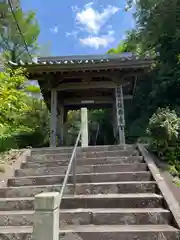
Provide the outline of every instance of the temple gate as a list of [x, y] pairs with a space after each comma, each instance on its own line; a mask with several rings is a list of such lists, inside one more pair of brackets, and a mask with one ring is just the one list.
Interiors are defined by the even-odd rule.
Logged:
[[21, 61], [17, 63], [10, 62], [11, 65], [25, 67], [27, 70], [29, 79], [38, 80], [44, 99], [51, 113], [50, 122], [50, 147], [56, 147], [57, 143], [57, 135], [60, 139], [60, 145], [63, 145], [64, 141], [64, 124], [67, 118], [67, 114], [69, 110], [75, 110], [86, 107], [90, 109], [111, 107], [113, 110], [113, 127], [114, 137], [118, 132], [119, 144], [125, 144], [125, 135], [124, 131], [125, 127], [124, 110], [124, 101], [133, 98], [137, 80], [139, 75], [142, 74], [149, 69], [154, 60], [148, 57], [143, 58], [138, 57], [131, 53], [125, 53], [120, 55], [99, 55], [52, 57], [42, 57], [30, 63]]

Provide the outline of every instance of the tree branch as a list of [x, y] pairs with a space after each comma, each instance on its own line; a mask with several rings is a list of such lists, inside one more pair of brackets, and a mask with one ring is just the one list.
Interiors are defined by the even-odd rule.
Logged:
[[7, 50], [11, 51], [12, 50], [7, 40], [7, 38], [6, 40], [2, 33], [0, 35], [4, 42], [8, 48]]

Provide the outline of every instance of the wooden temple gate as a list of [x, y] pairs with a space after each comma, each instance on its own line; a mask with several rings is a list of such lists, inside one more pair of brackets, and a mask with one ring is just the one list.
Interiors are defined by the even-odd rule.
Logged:
[[44, 57], [40, 58], [36, 61], [29, 63], [21, 61], [17, 63], [10, 62], [11, 65], [15, 66], [21, 66], [27, 69], [29, 79], [38, 80], [45, 102], [46, 102], [51, 113], [50, 126], [50, 146], [56, 147], [57, 142], [56, 140], [59, 135], [61, 145], [63, 145], [64, 137], [64, 123], [66, 120], [68, 111], [79, 109], [86, 106], [89, 109], [109, 107], [113, 109], [113, 121], [114, 135], [118, 132], [120, 144], [125, 144], [125, 140], [124, 129], [125, 125], [124, 116], [124, 100], [128, 99], [132, 99], [135, 89], [137, 78], [140, 74], [144, 73], [152, 64], [153, 60], [148, 57], [144, 58], [140, 58], [130, 53], [125, 53], [120, 55], [98, 55], [55, 57]]

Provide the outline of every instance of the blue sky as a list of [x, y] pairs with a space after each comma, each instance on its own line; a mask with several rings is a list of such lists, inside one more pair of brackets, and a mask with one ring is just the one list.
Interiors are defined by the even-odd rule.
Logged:
[[[133, 27], [134, 23], [131, 11], [127, 12], [123, 11], [126, 5], [126, 0], [93, 0], [95, 1], [87, 0], [34, 0], [21, 0], [21, 4], [24, 11], [35, 10], [37, 14], [37, 19], [40, 25], [41, 32], [38, 41], [44, 48], [42, 51], [44, 55], [51, 55], [56, 56], [60, 55], [97, 54], [101, 54], [106, 53], [109, 48], [116, 47], [120, 40], [125, 36], [125, 32]], [[48, 45], [50, 46], [48, 50]]]

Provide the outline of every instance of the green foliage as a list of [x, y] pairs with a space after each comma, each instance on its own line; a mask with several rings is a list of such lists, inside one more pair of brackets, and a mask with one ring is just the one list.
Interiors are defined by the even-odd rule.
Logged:
[[134, 52], [135, 48], [134, 44], [132, 43], [133, 44], [129, 44], [125, 41], [121, 41], [118, 45], [117, 48], [111, 48], [110, 51], [109, 49], [107, 53], [112, 54], [118, 54], [126, 52]]
[[169, 169], [169, 173], [174, 177], [177, 176], [179, 176], [179, 174], [178, 170], [177, 170], [175, 165], [170, 165]]
[[36, 95], [40, 95], [41, 91], [39, 86], [33, 85], [26, 85], [24, 88], [24, 90], [28, 93], [30, 93]]
[[157, 144], [159, 146], [166, 147], [172, 142], [177, 140], [180, 126], [180, 120], [177, 116], [176, 112], [173, 110], [171, 111], [168, 107], [163, 109], [159, 108], [156, 113], [155, 112], [151, 118], [150, 117], [149, 123], [148, 130], [147, 130], [149, 134], [152, 138]]
[[27, 96], [23, 90], [22, 91], [21, 87], [24, 83], [26, 80], [23, 74], [23, 70], [21, 69], [14, 71], [7, 69], [6, 72], [1, 72], [0, 75], [0, 124], [3, 124], [9, 122], [13, 123], [16, 118], [16, 116], [19, 116], [29, 109], [29, 107], [24, 100], [28, 97]]
[[145, 130], [147, 127], [148, 119], [159, 107], [164, 108], [168, 106], [172, 109], [177, 109], [180, 104], [179, 91], [180, 93], [180, 73], [179, 62], [180, 30], [180, 1], [172, 0], [170, 5], [169, 0], [161, 0], [157, 1], [153, 0], [140, 0], [136, 1], [132, 0], [127, 0], [127, 8], [124, 10], [128, 11], [133, 8], [135, 24], [135, 28], [128, 32], [127, 33], [124, 41], [119, 44], [116, 49], [110, 49], [110, 53], [115, 54], [125, 51], [129, 51], [138, 54], [143, 55], [147, 54], [155, 58], [156, 61], [152, 67], [150, 72], [141, 77], [142, 81], [138, 80], [137, 86], [133, 103], [126, 108], [127, 130], [128, 135], [137, 135], [138, 132], [142, 136], [146, 135]]
[[169, 148], [164, 155], [165, 156], [165, 160], [169, 163], [169, 171], [171, 175], [175, 177], [176, 176], [180, 177], [180, 147], [178, 146], [177, 146], [173, 148]]
[[[92, 110], [88, 111], [88, 115], [89, 139], [89, 144], [92, 145], [114, 144], [114, 139], [112, 129], [112, 123], [110, 119], [111, 119], [112, 114], [111, 109], [109, 110], [100, 109], [96, 110]], [[66, 132], [65, 133], [65, 139], [66, 145], [74, 145], [76, 139], [80, 128], [80, 123], [81, 119], [80, 112], [79, 110], [77, 111], [69, 111], [68, 113], [68, 117], [67, 121], [65, 125]]]
[[178, 187], [180, 187], [180, 179], [178, 178], [174, 178], [173, 181], [176, 185]]
[[[27, 60], [29, 60], [29, 57], [24, 45], [24, 42], [22, 37], [18, 30], [16, 22], [11, 11], [7, 11], [5, 16], [0, 22], [0, 48], [4, 49], [4, 54], [5, 58], [12, 61], [16, 61], [20, 59]], [[17, 21], [24, 37], [25, 42], [26, 42], [29, 53], [32, 55], [36, 52], [38, 48], [37, 41], [40, 31], [39, 26], [36, 20], [36, 16], [35, 12], [31, 11], [25, 13], [20, 9], [16, 8], [14, 10]], [[5, 26], [9, 26], [7, 28], [3, 27]]]
[[24, 84], [27, 80], [24, 75], [24, 69], [19, 69], [15, 70], [7, 69], [6, 71], [0, 74], [0, 151], [4, 151], [13, 148], [23, 148], [27, 146], [39, 146], [46, 145], [48, 140], [49, 132], [49, 114], [47, 109], [42, 99], [33, 97], [28, 95], [26, 86], [24, 89]]
[[175, 165], [179, 162], [180, 164], [180, 148], [177, 144], [177, 146], [171, 147], [168, 148], [166, 154], [165, 152], [165, 156], [166, 160], [170, 163], [169, 164], [173, 165], [174, 163]]
[[170, 59], [170, 56], [175, 60], [179, 52], [177, 42], [180, 36], [179, 32], [180, 22], [180, 16], [179, 7], [180, 1], [172, 0], [170, 5], [168, 0], [161, 0], [157, 1], [153, 0], [140, 0], [138, 1], [128, 0], [128, 2], [130, 8], [133, 4], [136, 10], [135, 11], [136, 29], [138, 41], [141, 42], [144, 50], [155, 50], [156, 54], [158, 51], [160, 54], [160, 58], [166, 61]]
[[[0, 73], [0, 151], [4, 151], [13, 148], [23, 148], [27, 146], [33, 146], [33, 147], [46, 145], [49, 138], [49, 113], [41, 97], [40, 87], [27, 84], [28, 81], [25, 77], [23, 69], [12, 70], [7, 68], [4, 73]], [[0, 3], [0, 48], [2, 51], [1, 58], [2, 62], [7, 62], [7, 60], [15, 61], [15, 62], [21, 59], [25, 61], [29, 61], [29, 57], [28, 53], [29, 52], [32, 57], [40, 50], [37, 44], [37, 39], [40, 32], [39, 26], [36, 20], [36, 14], [32, 11], [25, 13], [19, 8], [14, 9], [15, 18], [10, 10], [7, 3]], [[22, 35], [20, 34], [17, 23], [21, 29]], [[27, 53], [24, 42], [25, 41], [28, 49]], [[16, 17], [17, 22], [15, 20]]]
[[164, 109], [159, 108], [156, 113], [155, 112], [151, 118], [150, 118], [148, 130], [147, 130], [152, 140], [152, 144], [153, 148], [156, 152], [159, 157], [169, 163], [169, 171], [172, 176], [176, 176], [180, 177], [180, 147], [178, 144], [179, 138], [180, 120], [177, 115], [175, 111], [168, 108], [162, 108]]
[[93, 110], [89, 112], [89, 144], [92, 145], [114, 144], [114, 140], [112, 124], [112, 110], [110, 109], [100, 109], [96, 110]]

